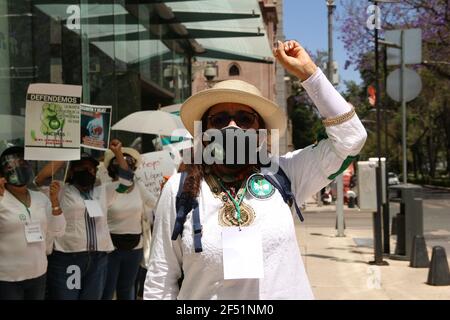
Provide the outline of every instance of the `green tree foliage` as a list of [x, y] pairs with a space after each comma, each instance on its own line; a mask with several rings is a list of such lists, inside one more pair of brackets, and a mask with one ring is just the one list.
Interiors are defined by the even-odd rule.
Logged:
[[300, 149], [312, 144], [316, 141], [317, 137], [318, 129], [318, 119], [317, 115], [313, 112], [309, 106], [305, 105], [298, 104], [293, 110], [291, 117], [292, 122], [293, 126], [293, 143], [296, 149]]
[[[434, 181], [439, 177], [448, 179], [450, 170], [450, 63], [449, 59], [450, 25], [450, 6], [448, 0], [404, 0], [400, 5], [382, 4], [382, 29], [423, 28], [423, 63], [419, 65], [409, 66], [418, 72], [422, 80], [422, 90], [419, 96], [407, 104], [407, 152], [408, 172], [421, 181]], [[368, 104], [367, 86], [375, 84], [373, 41], [373, 33], [366, 28], [367, 4], [348, 0], [341, 0], [344, 12], [340, 18], [341, 37], [350, 58], [345, 66], [353, 65], [357, 67], [363, 80], [362, 84], [346, 83], [347, 88], [345, 96], [354, 105], [368, 132], [368, 139], [361, 154], [363, 159], [376, 155], [376, 110]], [[402, 154], [402, 124], [400, 103], [394, 101], [386, 95], [386, 75], [398, 67], [387, 67], [383, 64], [385, 57], [384, 47], [380, 46], [380, 104], [382, 113], [381, 136], [383, 156], [387, 156], [389, 170], [401, 172]], [[387, 116], [387, 131], [385, 127], [384, 116]], [[381, 29], [381, 38], [384, 33]], [[387, 146], [385, 141], [387, 135]]]
[[[305, 90], [301, 86], [298, 80], [294, 76], [290, 76], [291, 90], [291, 94], [288, 99], [288, 110], [289, 116], [292, 122], [293, 134], [293, 143], [295, 149], [300, 149], [315, 143], [318, 139], [318, 138], [324, 130], [319, 115], [312, 102], [309, 98]], [[311, 55], [315, 62], [318, 66], [323, 66], [327, 59], [327, 53], [323, 51], [317, 51], [316, 53]]]

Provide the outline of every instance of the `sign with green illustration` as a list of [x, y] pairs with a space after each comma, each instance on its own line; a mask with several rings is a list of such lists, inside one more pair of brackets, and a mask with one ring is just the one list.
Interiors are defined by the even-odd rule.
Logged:
[[54, 84], [31, 84], [28, 88], [26, 105], [25, 120], [25, 159], [30, 160], [77, 160], [80, 156], [80, 107], [82, 86]]

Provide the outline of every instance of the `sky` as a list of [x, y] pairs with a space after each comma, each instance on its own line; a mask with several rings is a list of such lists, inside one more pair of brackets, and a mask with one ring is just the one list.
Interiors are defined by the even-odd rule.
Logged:
[[[318, 49], [328, 51], [328, 24], [326, 0], [283, 0], [284, 32], [286, 39], [294, 39], [298, 41], [311, 52], [315, 53]], [[345, 71], [344, 67], [347, 55], [342, 42], [338, 39], [339, 31], [334, 28], [333, 35], [334, 59], [338, 62], [340, 79], [341, 82], [339, 88], [345, 90], [343, 83], [344, 80], [353, 80], [360, 84], [361, 79], [358, 71], [354, 70], [352, 65]], [[339, 1], [335, 1], [337, 5], [336, 9], [339, 13]]]

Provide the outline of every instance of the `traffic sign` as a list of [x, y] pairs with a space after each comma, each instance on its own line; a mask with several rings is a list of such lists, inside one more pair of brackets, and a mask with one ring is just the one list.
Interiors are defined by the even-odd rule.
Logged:
[[[422, 63], [422, 31], [419, 27], [414, 29], [396, 30], [390, 30], [385, 32], [385, 37], [386, 41], [397, 45], [402, 47], [401, 34], [403, 32], [405, 47], [402, 49], [404, 50], [405, 64], [418, 64]], [[401, 65], [401, 49], [391, 47], [387, 47], [387, 66]]]
[[[405, 82], [404, 87], [405, 88], [404, 97], [405, 102], [408, 102], [414, 99], [420, 94], [422, 87], [422, 82], [420, 76], [413, 70], [406, 68], [404, 70], [405, 74], [404, 75]], [[387, 78], [387, 93], [392, 99], [396, 101], [401, 102], [401, 69], [397, 69], [392, 71]]]

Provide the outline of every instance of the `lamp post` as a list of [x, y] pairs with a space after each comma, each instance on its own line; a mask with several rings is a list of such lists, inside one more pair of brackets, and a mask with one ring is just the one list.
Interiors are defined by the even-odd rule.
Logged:
[[374, 261], [371, 261], [370, 264], [380, 265], [380, 266], [389, 264], [383, 260], [382, 230], [382, 186], [381, 141], [381, 134], [380, 130], [381, 122], [381, 116], [379, 104], [380, 100], [379, 70], [379, 34], [378, 30], [380, 26], [378, 21], [381, 19], [378, 4], [380, 2], [398, 2], [391, 0], [371, 0], [375, 6], [375, 20], [376, 20], [374, 32], [375, 50], [375, 84], [376, 96], [375, 100], [376, 116], [376, 139], [377, 143], [376, 150], [378, 162], [376, 169], [376, 182], [377, 204], [377, 210], [373, 213], [374, 233]]
[[[386, 200], [384, 204], [383, 215], [383, 243], [384, 241], [383, 252], [385, 254], [390, 255], [390, 210], [389, 187], [388, 162], [388, 130], [387, 105], [385, 102], [383, 110], [384, 121], [385, 133], [385, 185], [386, 183], [385, 192], [385, 198]], [[387, 89], [387, 49], [385, 46], [384, 55], [383, 67], [384, 77], [384, 86], [385, 92]]]
[[[328, 53], [327, 74], [329, 81], [333, 84], [333, 13], [336, 6], [334, 0], [327, 0], [328, 16]], [[336, 219], [337, 237], [344, 237], [344, 222], [343, 199], [343, 178], [341, 173], [335, 180], [336, 182], [337, 193], [336, 210]]]
[[[381, 127], [380, 98], [379, 71], [379, 33], [378, 31], [380, 27], [379, 20], [381, 20], [379, 7], [378, 6], [379, 3], [397, 3], [401, 0], [371, 0], [375, 6], [376, 26], [374, 31], [375, 51], [375, 77], [376, 99], [375, 103], [377, 123], [376, 129], [377, 143], [376, 151], [377, 151], [378, 164], [376, 170], [376, 181], [377, 203], [377, 210], [374, 214], [373, 218], [374, 228], [374, 253], [375, 257], [374, 261], [370, 262], [371, 264], [380, 265], [389, 265], [383, 259], [382, 230], [382, 175], [381, 168], [382, 170], [381, 157]], [[385, 215], [383, 220], [389, 219], [389, 217]], [[389, 224], [386, 222], [385, 226]], [[384, 231], [388, 233], [388, 230]]]
[[[386, 189], [385, 200], [383, 211], [383, 238], [384, 244], [383, 249], [383, 253], [389, 255], [390, 253], [390, 210], [389, 195], [388, 180], [389, 182], [387, 162], [388, 156], [388, 132], [387, 105], [384, 105], [383, 112], [384, 117], [385, 137], [385, 177]], [[384, 60], [383, 64], [384, 74], [384, 89], [387, 90], [387, 47], [395, 47], [399, 48], [394, 44], [381, 40], [377, 41], [384, 46]]]
[[336, 6], [334, 2], [334, 0], [327, 0], [328, 16], [328, 61], [327, 74], [330, 81], [332, 81], [333, 69], [333, 13]]

